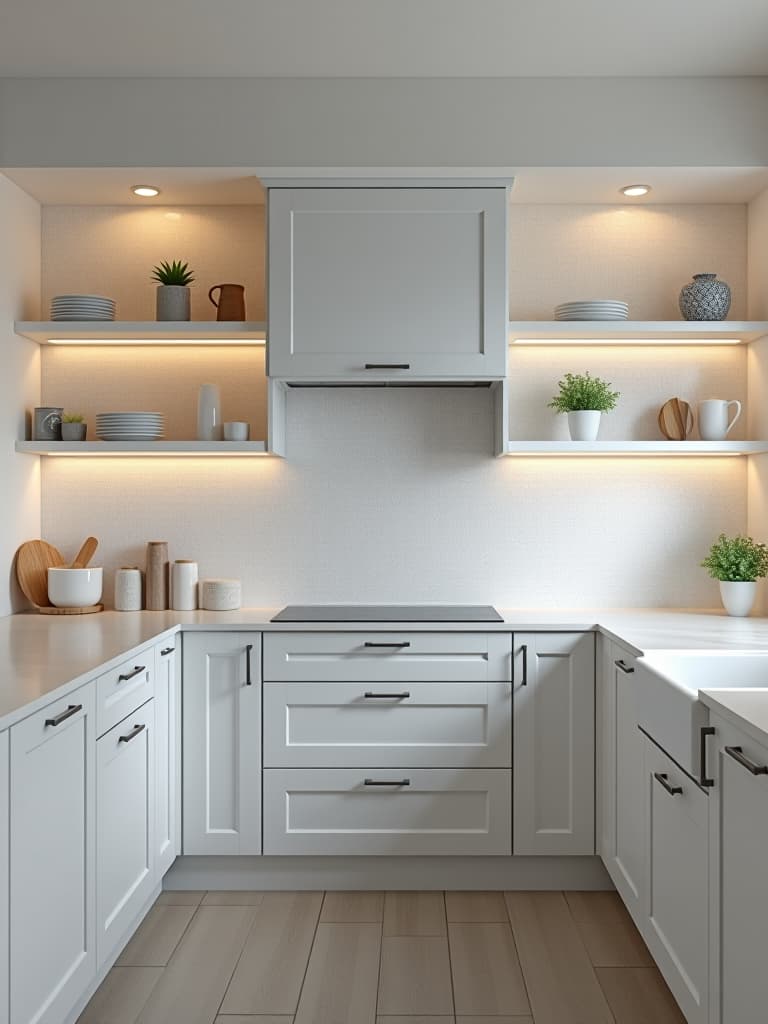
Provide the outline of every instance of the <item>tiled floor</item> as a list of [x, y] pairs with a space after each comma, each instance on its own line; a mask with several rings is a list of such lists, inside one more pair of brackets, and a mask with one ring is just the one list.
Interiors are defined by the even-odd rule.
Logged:
[[337, 893], [169, 892], [162, 895], [80, 1018], [79, 1024], [477, 1024], [686, 1024], [615, 892], [471, 892]]

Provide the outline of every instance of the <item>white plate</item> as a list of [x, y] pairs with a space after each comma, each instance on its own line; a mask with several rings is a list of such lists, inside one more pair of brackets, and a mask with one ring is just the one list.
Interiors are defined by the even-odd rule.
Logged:
[[80, 314], [76, 315], [63, 315], [60, 314], [51, 316], [51, 322], [115, 322], [115, 315], [84, 315]]
[[574, 300], [561, 303], [560, 306], [579, 305], [627, 305], [628, 303], [624, 300], [594, 299], [588, 300]]
[[97, 436], [99, 440], [106, 442], [148, 441], [158, 441], [163, 440], [163, 435], [127, 434], [115, 436], [110, 436], [98, 434]]
[[87, 295], [59, 295], [52, 298], [51, 302], [90, 302], [113, 303], [116, 301], [107, 296]]

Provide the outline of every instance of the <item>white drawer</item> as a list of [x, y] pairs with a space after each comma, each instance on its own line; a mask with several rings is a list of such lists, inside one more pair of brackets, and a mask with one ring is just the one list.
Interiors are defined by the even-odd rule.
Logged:
[[154, 696], [154, 649], [150, 647], [97, 678], [96, 684], [97, 702], [97, 737], [103, 734]]
[[268, 682], [263, 685], [264, 715], [264, 767], [387, 767], [391, 766], [500, 768], [511, 767], [511, 684], [502, 682], [415, 682], [395, 687], [389, 683], [364, 683]]
[[345, 854], [368, 855], [511, 855], [511, 773], [508, 769], [470, 770], [391, 768], [384, 769], [268, 769], [264, 771], [264, 855], [322, 855]]
[[263, 659], [264, 679], [278, 681], [507, 681], [511, 679], [511, 633], [419, 633], [399, 631], [375, 632], [348, 632], [270, 633], [264, 636]]

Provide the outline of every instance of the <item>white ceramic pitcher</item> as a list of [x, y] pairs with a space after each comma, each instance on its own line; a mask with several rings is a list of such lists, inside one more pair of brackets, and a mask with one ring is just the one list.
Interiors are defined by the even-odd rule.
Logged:
[[[732, 400], [709, 399], [698, 402], [698, 413], [699, 433], [702, 440], [713, 441], [724, 440], [727, 436], [740, 416], [742, 408], [740, 401]], [[735, 415], [729, 420], [729, 410], [732, 405], [736, 407]]]

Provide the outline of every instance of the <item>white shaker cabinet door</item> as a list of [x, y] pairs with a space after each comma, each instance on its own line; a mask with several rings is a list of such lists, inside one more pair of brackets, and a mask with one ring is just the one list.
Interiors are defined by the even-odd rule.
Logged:
[[12, 1024], [61, 1024], [96, 974], [95, 911], [95, 688], [92, 682], [13, 726], [10, 731], [11, 812], [10, 817], [10, 968], [11, 984], [10, 1017]]
[[3, 925], [0, 929], [0, 1024], [7, 1024], [9, 1017], [9, 888], [10, 882], [9, 865], [9, 734], [7, 730], [0, 734], [0, 921]]
[[261, 639], [260, 633], [186, 633], [183, 642], [183, 848], [184, 854], [259, 854], [261, 850]]
[[268, 372], [270, 377], [365, 381], [436, 378], [503, 378], [506, 374], [507, 338], [507, 190], [503, 187], [479, 188], [271, 188], [269, 194], [269, 311]]
[[595, 642], [593, 633], [515, 633], [513, 639], [513, 696], [514, 718], [513, 761], [514, 798], [513, 851], [516, 855], [589, 855], [595, 852], [594, 815], [594, 740]]
[[180, 688], [177, 670], [175, 643], [171, 641], [157, 646], [155, 650], [156, 665], [155, 678], [155, 767], [156, 789], [155, 866], [158, 879], [162, 878], [173, 863], [180, 850], [180, 783], [178, 729], [180, 713]]

